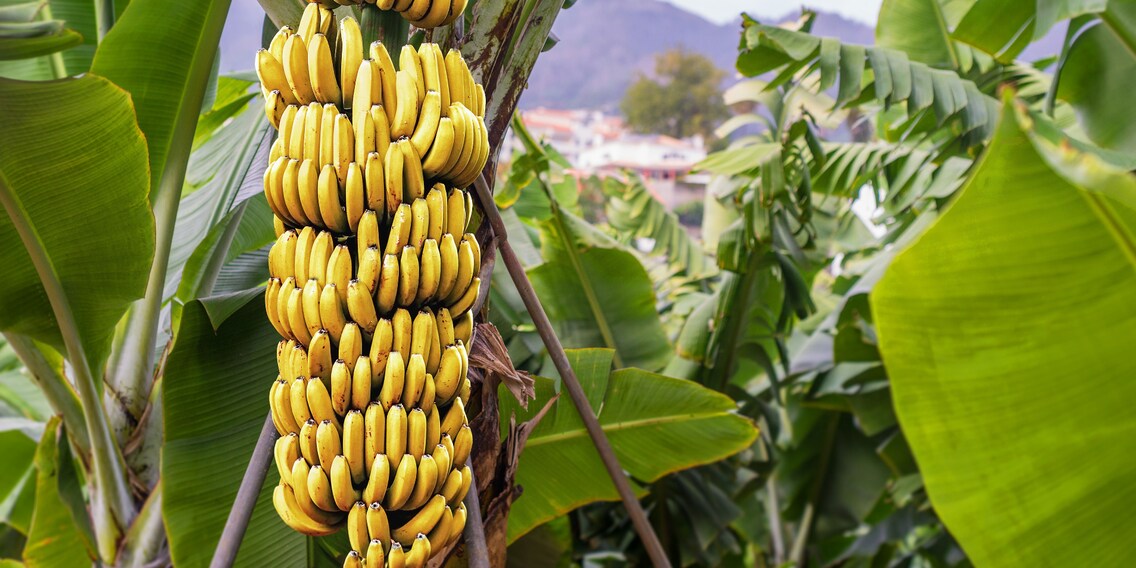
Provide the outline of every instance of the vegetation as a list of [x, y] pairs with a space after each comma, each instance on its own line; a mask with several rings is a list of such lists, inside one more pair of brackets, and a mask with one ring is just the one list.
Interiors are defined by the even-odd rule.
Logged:
[[717, 125], [729, 115], [721, 96], [721, 86], [727, 75], [715, 66], [713, 62], [703, 55], [680, 48], [675, 48], [656, 55], [653, 76], [641, 75], [629, 87], [620, 106], [629, 127], [640, 133], [660, 133], [679, 138], [701, 135], [708, 138]]
[[[527, 133], [512, 112], [562, 2], [478, 0], [465, 20], [462, 41], [443, 26], [430, 39], [462, 50], [476, 80], [489, 87], [484, 110], [490, 146], [498, 146], [511, 120], [521, 146], [493, 193], [515, 250], [672, 564], [686, 566], [964, 566], [1114, 565], [1133, 555], [1129, 541], [1132, 360], [1124, 346], [1136, 331], [1134, 129], [1128, 98], [1136, 16], [1127, 2], [884, 0], [874, 46], [849, 45], [811, 34], [812, 15], [779, 27], [744, 19], [736, 67], [746, 77], [721, 97], [737, 113], [681, 126], [676, 136], [706, 130], [729, 143], [698, 166], [713, 176], [703, 205], [700, 241], [634, 177], [577, 180], [562, 155]], [[267, 416], [278, 334], [263, 313], [273, 221], [261, 183], [274, 136], [254, 81], [246, 74], [215, 76], [216, 45], [229, 2], [53, 0], [49, 4], [0, 0], [0, 250], [0, 452], [0, 566], [208, 565]], [[473, 223], [491, 285], [470, 355], [475, 472], [492, 562], [519, 566], [647, 564], [647, 556], [574, 409], [502, 261], [481, 203]], [[237, 565], [339, 566], [351, 545], [345, 534], [308, 538], [287, 528], [270, 506], [280, 473], [271, 467], [237, 557]], [[1069, 27], [1061, 51], [1040, 62], [1017, 61], [1025, 46], [1064, 21]], [[299, 20], [301, 2], [262, 0], [270, 29]], [[718, 86], [672, 52], [673, 80], [637, 87], [663, 94], [680, 77]]]

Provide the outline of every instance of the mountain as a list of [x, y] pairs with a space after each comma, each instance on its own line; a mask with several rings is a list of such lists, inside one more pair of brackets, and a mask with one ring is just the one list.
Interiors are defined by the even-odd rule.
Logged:
[[[639, 73], [649, 73], [653, 70], [655, 54], [679, 46], [705, 55], [719, 67], [732, 73], [737, 54], [741, 20], [731, 24], [717, 25], [697, 15], [660, 0], [579, 0], [575, 5], [558, 16], [552, 31], [561, 40], [552, 50], [540, 56], [520, 102], [521, 107], [582, 108], [617, 110], [625, 90]], [[853, 43], [868, 44], [873, 42], [873, 28], [821, 11], [814, 26], [815, 33]]]

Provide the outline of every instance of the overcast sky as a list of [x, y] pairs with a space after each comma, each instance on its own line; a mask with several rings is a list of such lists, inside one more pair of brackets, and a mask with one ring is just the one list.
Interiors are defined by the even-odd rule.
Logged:
[[810, 0], [806, 2], [795, 0], [666, 0], [671, 3], [698, 14], [717, 23], [725, 23], [731, 21], [743, 11], [758, 17], [777, 17], [790, 13], [797, 13], [803, 5], [829, 12], [835, 12], [848, 18], [874, 26], [882, 0]]

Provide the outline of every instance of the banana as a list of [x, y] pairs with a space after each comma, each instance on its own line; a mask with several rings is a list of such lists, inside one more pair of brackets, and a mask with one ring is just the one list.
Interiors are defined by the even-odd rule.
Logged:
[[346, 457], [342, 455], [338, 455], [333, 458], [330, 478], [335, 502], [340, 511], [353, 511], [361, 496], [359, 491], [354, 488], [349, 463]]
[[458, 434], [454, 439], [454, 452], [453, 459], [454, 463], [465, 464], [472, 450], [473, 439], [471, 430], [468, 425], [463, 424], [460, 428]]
[[457, 319], [457, 322], [454, 327], [456, 339], [464, 344], [469, 344], [472, 338], [473, 328], [473, 312], [468, 312]]
[[344, 361], [340, 358], [333, 365], [330, 377], [331, 393], [332, 406], [337, 415], [344, 416], [350, 407], [351, 399], [352, 376], [351, 372]]
[[295, 336], [297, 341], [305, 345], [311, 342], [311, 337], [303, 314], [302, 301], [302, 289], [298, 288], [293, 288], [287, 300], [287, 317], [289, 321], [289, 328]]
[[432, 530], [426, 536], [427, 540], [431, 543], [431, 546], [436, 546], [441, 549], [446, 545], [452, 532], [453, 514], [450, 508], [446, 505], [442, 517]]
[[300, 104], [305, 105], [309, 104], [315, 100], [309, 75], [306, 40], [298, 33], [288, 37], [284, 46], [282, 63], [287, 81], [296, 101]]
[[459, 392], [458, 398], [465, 401], [470, 399], [472, 385], [470, 380], [467, 377], [463, 382], [463, 384]]
[[282, 155], [286, 157], [291, 145], [291, 135], [295, 122], [296, 117], [300, 107], [296, 105], [289, 105], [281, 115], [279, 127], [278, 126], [279, 136], [277, 141], [281, 146], [283, 151]]
[[288, 276], [281, 284], [280, 290], [278, 298], [277, 312], [281, 320], [282, 325], [288, 333], [285, 337], [296, 338], [297, 334], [292, 331], [292, 326], [288, 311], [288, 304], [292, 294], [295, 289], [295, 281], [292, 276]]
[[265, 298], [265, 302], [266, 312], [271, 323], [278, 333], [283, 337], [290, 337], [290, 330], [284, 326], [277, 308], [278, 305], [281, 283], [279, 278], [274, 277], [269, 279], [266, 287]]
[[[467, 424], [468, 420], [465, 413], [464, 402], [459, 398], [455, 398], [452, 405], [442, 420], [441, 429], [442, 433], [449, 436], [454, 442], [456, 448], [456, 442], [458, 433], [463, 425]], [[457, 456], [451, 453], [455, 458], [454, 463], [465, 463], [456, 459]]]
[[289, 157], [293, 159], [301, 159], [303, 156], [305, 140], [305, 136], [307, 132], [307, 116], [310, 105], [302, 105], [297, 109], [295, 117], [291, 124], [289, 142], [287, 149]]
[[418, 256], [416, 250], [413, 246], [407, 246], [402, 249], [402, 253], [400, 259], [400, 267], [398, 297], [398, 305], [407, 306], [411, 305], [416, 297], [419, 279], [419, 265]]
[[[281, 157], [286, 156], [286, 148], [281, 137], [277, 136], [270, 148], [268, 164], [272, 164]], [[277, 121], [275, 125], [279, 130], [279, 122], [283, 120], [283, 113], [282, 111], [278, 117], [269, 118], [272, 120], [273, 118]], [[271, 93], [267, 96], [276, 96]], [[266, 174], [266, 184], [267, 182], [267, 172]], [[276, 101], [280, 101], [278, 97]], [[282, 110], [287, 110], [286, 108]]]
[[473, 268], [472, 272], [479, 275], [481, 267], [481, 249], [475, 235], [472, 233], [467, 232], [462, 237], [463, 243], [468, 243], [473, 254]]
[[339, 114], [336, 118], [334, 133], [335, 146], [334, 147], [334, 160], [335, 170], [339, 180], [344, 182], [346, 177], [348, 164], [352, 163], [355, 153], [355, 147], [354, 132], [349, 117], [344, 114]]
[[339, 512], [339, 509], [335, 502], [328, 474], [326, 469], [317, 463], [309, 469], [307, 481], [309, 496], [312, 500], [321, 510], [329, 512]]
[[328, 282], [323, 288], [320, 295], [320, 313], [321, 323], [328, 332], [333, 342], [340, 343], [344, 328], [347, 323], [344, 313], [343, 306], [339, 300], [339, 296], [336, 288], [336, 284]]
[[392, 140], [390, 130], [390, 119], [388, 118], [384, 107], [380, 104], [372, 107], [370, 113], [372, 122], [375, 128], [375, 150], [381, 157], [385, 157]]
[[[369, 248], [377, 248], [380, 244], [380, 234], [379, 219], [376, 211], [368, 209], [361, 215], [358, 230], [356, 231], [357, 253], [357, 258], [361, 259]], [[376, 262], [375, 265], [377, 275], [380, 262]]]
[[406, 563], [406, 556], [400, 543], [396, 542], [392, 542], [390, 545], [390, 549], [387, 554], [387, 568], [407, 568]]
[[448, 160], [454, 148], [455, 142], [455, 130], [453, 120], [447, 116], [439, 119], [439, 123], [433, 140], [427, 153], [423, 154], [422, 166], [424, 175], [427, 179], [436, 179]]
[[363, 500], [369, 503], [381, 503], [385, 497], [390, 477], [390, 465], [385, 455], [379, 453], [371, 461], [372, 465], [369, 474], [367, 484], [363, 491]]
[[415, 150], [412, 142], [408, 139], [402, 139], [398, 142], [404, 155], [404, 172], [403, 177], [405, 188], [404, 195], [404, 199], [409, 200], [413, 200], [425, 197], [425, 179], [421, 161], [421, 155]]
[[355, 140], [355, 160], [361, 167], [367, 162], [367, 158], [370, 153], [375, 152], [377, 148], [376, 129], [372, 115], [368, 109], [361, 109], [355, 112], [356, 116], [353, 123], [355, 130], [354, 134]]
[[323, 166], [334, 165], [335, 139], [335, 127], [339, 113], [338, 107], [333, 104], [326, 104], [323, 108], [321, 122], [320, 121], [319, 155], [318, 162], [321, 167], [321, 173]]
[[291, 367], [291, 352], [295, 344], [294, 340], [282, 340], [277, 343], [276, 350], [276, 355], [278, 375], [277, 379], [290, 375]]
[[410, 355], [405, 376], [405, 384], [400, 402], [408, 407], [412, 407], [417, 404], [425, 387], [426, 374], [425, 369], [425, 365], [422, 358], [418, 353]]
[[414, 516], [392, 532], [391, 537], [405, 546], [413, 544], [418, 545], [415, 541], [417, 535], [427, 533], [436, 525], [443, 515], [446, 505], [446, 499], [440, 495], [436, 495], [430, 498], [427, 502]]
[[367, 530], [366, 515], [368, 506], [367, 502], [359, 501], [352, 504], [349, 510], [346, 526], [346, 530], [350, 547], [354, 550], [364, 550], [369, 540], [369, 531]]
[[[308, 378], [306, 386], [306, 396], [308, 405], [311, 411], [311, 417], [320, 422], [326, 420], [330, 421], [338, 428], [339, 422], [332, 407], [330, 395], [323, 381], [318, 378]], [[297, 389], [294, 384], [293, 390]]]
[[[432, 457], [437, 465], [439, 473], [434, 490], [435, 493], [440, 493], [453, 465], [452, 457], [446, 446], [440, 443], [440, 438], [433, 446], [429, 446], [431, 431], [431, 426], [437, 427], [437, 421], [432, 419], [428, 423], [428, 447], [433, 447]], [[437, 435], [437, 429], [432, 432]], [[431, 415], [437, 417], [436, 412]]]
[[476, 152], [465, 170], [457, 182], [455, 182], [458, 187], [468, 187], [472, 185], [481, 174], [487, 160], [489, 152], [488, 133], [483, 117], [475, 117]]
[[402, 456], [397, 460], [398, 465], [386, 494], [384, 504], [388, 510], [400, 510], [410, 497], [417, 479], [417, 464], [413, 457], [407, 454]]
[[336, 67], [333, 60], [331, 48], [326, 36], [321, 33], [313, 34], [312, 40], [308, 44], [308, 65], [314, 96], [319, 103], [332, 103], [339, 104], [342, 100], [342, 96], [336, 76]]
[[[366, 194], [366, 205], [367, 209], [374, 212], [378, 215], [385, 215], [385, 197], [386, 193], [383, 155], [376, 151], [372, 151], [367, 155], [364, 167], [364, 178]], [[373, 124], [372, 120], [369, 116], [367, 122]]]
[[471, 486], [472, 485], [473, 477], [472, 471], [469, 465], [465, 465], [460, 469], [462, 482], [461, 488], [456, 496], [456, 500], [460, 502], [463, 500]]
[[399, 65], [400, 71], [408, 71], [411, 75], [414, 86], [414, 91], [419, 107], [425, 98], [425, 84], [422, 63], [416, 49], [412, 45], [408, 44], [403, 46], [400, 52]]
[[463, 480], [461, 472], [461, 468], [456, 468], [451, 471], [443, 484], [439, 494], [443, 496], [447, 502], [449, 506], [453, 507], [462, 500], [456, 497], [461, 491]]
[[364, 415], [359, 409], [349, 410], [344, 419], [342, 453], [348, 462], [353, 482], [357, 485], [362, 484], [365, 479], [366, 469], [364, 459]]
[[366, 568], [386, 568], [385, 563], [386, 561], [382, 541], [378, 539], [373, 539], [368, 546], [365, 555]]
[[[332, 350], [330, 334], [326, 330], [320, 329], [314, 335], [308, 350], [308, 362], [309, 366], [308, 373], [308, 377], [319, 377], [325, 379], [329, 379], [333, 365], [332, 356]], [[315, 281], [310, 279], [309, 283], [314, 285]]]
[[[256, 52], [255, 69], [259, 79], [264, 93], [278, 92], [278, 99], [273, 106], [273, 112], [275, 112], [275, 106], [280, 106], [282, 112], [285, 105], [297, 104], [297, 100], [292, 92], [282, 63], [275, 57], [271, 51], [265, 49], [261, 49]], [[277, 121], [274, 126], [278, 125]], [[274, 115], [270, 114], [270, 118]]]
[[299, 23], [296, 29], [296, 35], [300, 36], [305, 42], [309, 41], [314, 34], [319, 32], [321, 16], [318, 4], [310, 3], [305, 7]]
[[305, 422], [299, 431], [299, 444], [302, 457], [310, 463], [318, 463], [318, 426], [316, 420], [310, 419]]
[[381, 404], [377, 402], [371, 402], [367, 405], [364, 415], [364, 459], [366, 463], [374, 462], [375, 456], [385, 453], [385, 436], [386, 416]]
[[447, 200], [447, 225], [446, 232], [451, 233], [455, 238], [460, 238], [465, 232], [467, 225], [467, 216], [465, 208], [465, 192], [459, 189], [455, 189], [449, 196]]
[[459, 250], [453, 233], [445, 233], [439, 241], [440, 266], [439, 283], [434, 297], [443, 299], [447, 298], [457, 285], [460, 269]]
[[476, 138], [476, 128], [471, 117], [471, 113], [460, 103], [451, 104], [450, 116], [454, 121], [456, 136], [459, 132], [462, 138], [459, 146], [452, 152], [450, 157], [439, 176], [447, 180], [455, 180], [472, 159], [472, 155], [475, 150]]
[[300, 185], [301, 181], [299, 176], [301, 161], [292, 159], [286, 163], [282, 178], [283, 184], [282, 190], [285, 207], [289, 215], [302, 225], [311, 225], [312, 221], [306, 217], [302, 205]]
[[372, 387], [375, 388], [379, 387], [381, 382], [380, 378], [385, 371], [388, 358], [392, 348], [393, 342], [393, 327], [390, 319], [384, 318], [380, 319], [373, 336], [369, 353], [370, 365], [372, 373]]
[[268, 50], [278, 61], [282, 61], [283, 55], [283, 51], [287, 38], [295, 33], [295, 30], [289, 26], [282, 26], [274, 36], [270, 43]]
[[439, 184], [428, 191], [425, 197], [429, 213], [429, 224], [427, 234], [427, 238], [432, 239], [436, 241], [440, 239], [448, 226], [448, 208], [447, 199], [444, 186]]
[[371, 386], [372, 374], [369, 358], [361, 355], [357, 359], [353, 372], [352, 378], [351, 403], [354, 408], [361, 410], [365, 409], [371, 400]]
[[417, 21], [422, 19], [430, 9], [433, 0], [414, 0], [402, 15], [403, 18], [411, 22]]
[[411, 205], [411, 226], [408, 245], [414, 247], [415, 251], [420, 251], [427, 237], [430, 226], [430, 211], [427, 203], [424, 198], [415, 198]]
[[382, 86], [382, 105], [387, 116], [388, 123], [392, 123], [394, 119], [394, 114], [397, 107], [397, 83], [395, 67], [392, 59], [384, 44], [376, 40], [370, 46], [370, 57], [378, 64]]
[[463, 315], [472, 308], [478, 296], [481, 283], [481, 277], [475, 277], [467, 289], [465, 294], [460, 297], [451, 307], [454, 313]]
[[309, 494], [307, 480], [309, 476], [309, 465], [304, 459], [297, 459], [293, 464], [291, 477], [293, 481], [291, 486], [296, 501], [301, 511], [310, 518], [322, 524], [333, 525], [343, 521], [342, 513], [324, 511], [317, 506]]
[[419, 282], [419, 287], [416, 294], [415, 302], [422, 305], [432, 298], [439, 288], [442, 268], [440, 252], [437, 241], [431, 238], [424, 241], [419, 268], [420, 275]]
[[410, 356], [411, 350], [413, 331], [413, 320], [406, 309], [401, 308], [396, 310], [392, 317], [392, 352], [397, 352], [402, 355], [402, 361], [408, 360]]
[[397, 299], [399, 277], [399, 268], [398, 257], [393, 254], [388, 254], [384, 256], [382, 269], [377, 297], [377, 310], [383, 314], [389, 314], [394, 307]]
[[466, 143], [463, 149], [463, 153], [446, 174], [456, 188], [461, 188], [467, 187], [460, 184], [471, 164], [474, 164], [477, 157], [481, 152], [481, 139], [476, 117], [465, 105], [459, 105], [458, 112], [462, 115], [466, 136]]
[[274, 460], [277, 466], [281, 483], [291, 485], [291, 464], [300, 458], [299, 443], [299, 437], [294, 431], [283, 435], [276, 440], [274, 447]]
[[[404, 154], [397, 143], [390, 143], [384, 157], [385, 187], [386, 191], [385, 198], [386, 217], [391, 220], [393, 226], [398, 226], [399, 221], [398, 214], [404, 200]], [[388, 241], [385, 253], [392, 254], [392, 243]]]
[[454, 323], [448, 309], [443, 307], [437, 311], [435, 324], [438, 331], [439, 345], [447, 347], [454, 344], [456, 340], [455, 337]]
[[[402, 509], [411, 510], [418, 509], [422, 507], [435, 496], [433, 489], [436, 483], [438, 475], [438, 469], [436, 463], [431, 455], [425, 454], [421, 459], [418, 465], [417, 477], [414, 488], [410, 497]], [[421, 532], [428, 532], [428, 529]], [[442, 501], [444, 505], [444, 497]]]
[[330, 230], [342, 234], [349, 232], [348, 220], [339, 196], [339, 188], [337, 175], [334, 166], [326, 163], [319, 174], [317, 192], [320, 215], [324, 225]]
[[486, 110], [486, 96], [483, 85], [475, 82], [474, 87], [475, 92], [474, 97], [474, 103], [476, 107], [473, 112], [481, 119], [484, 119]]
[[425, 156], [433, 143], [436, 135], [441, 117], [441, 96], [437, 90], [430, 90], [426, 94], [415, 129], [410, 137], [411, 143], [418, 156]]
[[405, 367], [401, 353], [397, 351], [391, 351], [387, 363], [381, 388], [378, 399], [385, 411], [390, 412], [391, 408], [398, 403], [402, 395], [405, 378]]
[[418, 87], [415, 83], [415, 78], [413, 72], [403, 67], [396, 74], [396, 86], [397, 104], [393, 118], [390, 120], [392, 137], [396, 139], [412, 136], [419, 113], [419, 106], [416, 94]]
[[363, 560], [359, 552], [355, 550], [350, 550], [345, 557], [343, 565], [343, 568], [364, 568]]
[[316, 280], [322, 291], [322, 289], [327, 282], [326, 277], [326, 272], [330, 258], [335, 246], [335, 241], [333, 236], [328, 231], [319, 231], [313, 243], [311, 251], [308, 257], [308, 267], [307, 274], [308, 278]]
[[468, 0], [451, 0], [451, 6], [449, 15], [442, 23], [443, 26], [451, 24], [460, 17], [461, 17], [468, 3]]
[[[465, 77], [467, 73], [465, 64], [459, 51], [455, 49], [451, 49], [446, 53], [445, 60], [446, 73], [448, 79], [451, 105], [469, 100], [466, 90], [466, 86]], [[451, 117], [453, 116], [451, 107]]]
[[364, 343], [363, 333], [358, 324], [352, 322], [345, 325], [344, 329], [343, 338], [339, 346], [338, 358], [344, 362], [349, 372], [353, 373], [356, 361], [363, 351]]
[[[412, 209], [410, 204], [400, 204], [394, 212], [393, 212], [389, 234], [384, 252], [387, 255], [395, 255], [400, 254], [403, 248], [409, 244], [413, 222], [412, 219]], [[393, 151], [398, 152], [397, 148]]]
[[363, 41], [360, 28], [357, 21], [353, 18], [341, 18], [338, 25], [337, 48], [339, 76], [342, 87], [342, 98], [340, 102], [345, 109], [352, 108], [353, 96], [355, 89], [357, 73], [363, 58]]
[[[393, 470], [396, 467], [406, 453], [407, 436], [408, 432], [407, 414], [405, 408], [402, 404], [396, 404], [388, 410], [386, 418], [386, 426], [385, 453]], [[391, 507], [396, 510], [399, 507]]]
[[[436, 399], [436, 389], [432, 373], [427, 372], [425, 380], [423, 392], [418, 402], [419, 406], [424, 412], [428, 413], [433, 410]], [[429, 447], [429, 438], [427, 438], [427, 447]], [[427, 363], [428, 367], [429, 369], [429, 363]]]
[[366, 209], [365, 185], [363, 173], [359, 163], [352, 162], [347, 165], [345, 180], [345, 211], [351, 232], [358, 234], [360, 221]]
[[[416, 460], [420, 460], [426, 455], [427, 420], [425, 412], [420, 408], [415, 408], [407, 414], [407, 446], [406, 450], [409, 454], [414, 456]], [[418, 467], [422, 467], [421, 460]]]
[[292, 348], [290, 353], [286, 355], [290, 358], [288, 364], [289, 372], [289, 376], [300, 378], [307, 376], [308, 367], [307, 352], [303, 346], [298, 344], [292, 344]]
[[338, 295], [342, 304], [346, 305], [347, 301], [349, 284], [352, 277], [352, 264], [350, 250], [346, 245], [338, 245], [333, 251], [328, 267], [327, 274], [327, 278], [329, 282], [335, 284]]
[[286, 231], [287, 229], [284, 224], [284, 221], [277, 215], [273, 213], [273, 223], [274, 235], [278, 237]]
[[348, 287], [348, 310], [352, 318], [368, 336], [373, 333], [377, 324], [378, 317], [373, 299], [366, 287], [356, 280], [352, 280]]
[[428, 354], [432, 343], [436, 337], [436, 333], [434, 329], [434, 318], [433, 314], [427, 311], [421, 311], [413, 318], [410, 353], [411, 355], [408, 365], [415, 365], [414, 356], [422, 357], [421, 367], [424, 374], [426, 370], [425, 358]]
[[283, 197], [283, 173], [288, 160], [284, 155], [271, 162], [264, 175], [264, 191], [267, 201], [275, 216], [281, 217], [290, 225], [296, 224], [287, 211]]
[[463, 239], [458, 246], [458, 269], [454, 285], [449, 294], [443, 298], [443, 303], [451, 305], [450, 310], [452, 316], [456, 318], [462, 314], [451, 306], [460, 299], [467, 291], [475, 276], [474, 266], [475, 262], [475, 255], [472, 249], [470, 242]]
[[274, 489], [273, 500], [273, 505], [281, 519], [292, 529], [310, 536], [326, 536], [338, 531], [339, 527], [337, 523], [322, 523], [304, 514], [298, 504], [292, 488], [286, 485], [280, 484]]
[[459, 503], [453, 514], [453, 520], [451, 524], [451, 531], [448, 539], [444, 546], [448, 546], [458, 541], [462, 536], [467, 520], [467, 510], [464, 503]]
[[316, 434], [318, 463], [314, 461], [330, 472], [335, 456], [342, 454], [342, 447], [340, 434], [333, 423], [329, 421], [322, 421], [317, 427]]
[[[360, 251], [359, 271], [357, 279], [366, 289], [369, 294], [373, 296], [378, 291], [378, 287], [381, 270], [380, 257], [381, 255], [376, 245]], [[373, 218], [375, 216], [371, 210], [366, 212]], [[362, 241], [362, 234], [360, 234], [359, 240]]]
[[314, 343], [316, 334], [322, 330], [322, 326], [320, 318], [319, 304], [320, 288], [316, 280], [309, 279], [302, 290], [301, 305], [303, 316], [307, 326], [307, 331], [312, 338], [312, 342], [309, 346]]
[[461, 383], [461, 357], [458, 348], [452, 345], [447, 346], [441, 357], [440, 365], [434, 381], [436, 389], [437, 404], [446, 405], [452, 400], [459, 390]]
[[[450, 0], [433, 0], [429, 5], [429, 9], [420, 20], [412, 20], [412, 24], [419, 29], [431, 29], [442, 25], [450, 13], [451, 7]], [[433, 58], [433, 53], [426, 55], [422, 55], [424, 66], [428, 57]]]
[[386, 541], [390, 539], [390, 525], [387, 515], [380, 502], [372, 502], [367, 509], [366, 518], [366, 523], [369, 535], [372, 539], [376, 539], [382, 541]]

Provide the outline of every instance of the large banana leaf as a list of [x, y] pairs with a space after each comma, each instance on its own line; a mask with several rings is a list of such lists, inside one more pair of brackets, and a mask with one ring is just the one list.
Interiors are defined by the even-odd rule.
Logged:
[[1116, 566], [1128, 564], [1136, 551], [1129, 529], [1136, 520], [1136, 487], [1131, 482], [1136, 440], [1136, 416], [1130, 411], [1136, 398], [1136, 362], [1131, 355], [1131, 339], [1136, 333], [1136, 182], [1127, 172], [1111, 168], [1094, 156], [1045, 142], [1029, 132], [1030, 123], [1009, 107], [989, 148], [955, 202], [916, 242], [898, 254], [871, 296], [882, 354], [889, 374], [898, 418], [913, 450], [935, 508], [977, 566]]
[[[164, 380], [165, 430], [161, 476], [167, 489], [163, 509], [174, 564], [180, 567], [208, 566], [267, 413], [269, 385], [276, 374], [274, 348], [277, 335], [264, 316], [262, 295], [258, 295], [222, 322], [212, 321], [202, 300], [186, 304], [178, 342], [168, 361]], [[249, 566], [302, 567], [306, 565], [305, 538], [287, 528], [277, 517], [271, 502], [271, 488], [278, 482], [275, 467], [271, 467], [237, 558], [237, 565]]]
[[[28, 532], [35, 503], [36, 470], [34, 466], [34, 459], [36, 451], [36, 439], [32, 437], [42, 433], [42, 425], [18, 418], [2, 418], [0, 422], [0, 451], [4, 456], [6, 466], [0, 472], [0, 525], [10, 525], [26, 535]], [[28, 427], [33, 425], [38, 428], [38, 432]]]
[[[735, 403], [730, 398], [692, 382], [629, 368], [611, 372], [612, 351], [599, 349], [569, 350], [570, 360], [592, 407], [611, 442], [622, 467], [638, 482], [650, 482], [672, 472], [720, 460], [748, 447], [757, 437], [757, 430], [751, 421], [735, 413]], [[525, 490], [510, 512], [508, 533], [510, 542], [545, 522], [589, 502], [619, 499], [570, 399], [562, 395], [531, 433], [521, 457], [516, 480]], [[518, 422], [532, 418], [558, 392], [556, 380], [537, 378], [535, 400], [523, 411], [503, 386], [500, 395], [503, 424], [508, 425], [507, 417], [515, 411]]]
[[1103, 11], [1107, 6], [1120, 3], [1106, 0], [1035, 0], [1027, 1], [977, 0], [969, 8], [953, 33], [954, 38], [968, 43], [1006, 62], [1013, 60], [1033, 41], [1040, 39], [1059, 21], [1085, 14]]
[[166, 182], [180, 189], [181, 171], [188, 156], [193, 135], [230, 1], [226, 0], [203, 0], [191, 2], [171, 2], [163, 0], [133, 0], [98, 47], [91, 70], [112, 80], [131, 94], [140, 126], [148, 142], [153, 192], [157, 191], [159, 181], [166, 177], [167, 158], [173, 158], [173, 177]]
[[880, 8], [876, 31], [876, 45], [903, 51], [910, 60], [924, 63], [932, 67], [954, 69], [962, 71], [968, 70], [973, 59], [967, 46], [956, 45], [950, 34], [951, 22], [944, 5], [949, 2], [937, 0], [884, 0]]
[[81, 533], [59, 492], [59, 479], [62, 471], [60, 460], [64, 455], [69, 455], [58, 442], [67, 440], [61, 435], [60, 418], [54, 418], [48, 422], [35, 454], [36, 477], [35, 508], [23, 553], [25, 564], [30, 568], [53, 568], [63, 566], [78, 566], [90, 564], [92, 560], [87, 553]]
[[[128, 95], [101, 77], [88, 77], [45, 83], [25, 83], [0, 79], [0, 108], [4, 108], [4, 119], [0, 125], [0, 191], [6, 214], [0, 217], [0, 264], [6, 271], [0, 282], [0, 328], [27, 335], [59, 347], [62, 341], [56, 319], [63, 309], [71, 317], [93, 368], [100, 368], [116, 324], [130, 301], [142, 295], [153, 250], [153, 223], [147, 200], [146, 144], [135, 123]], [[59, 290], [54, 313], [43, 281]]]

